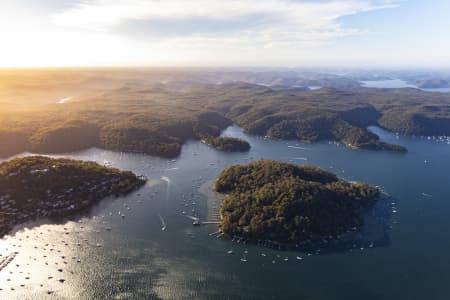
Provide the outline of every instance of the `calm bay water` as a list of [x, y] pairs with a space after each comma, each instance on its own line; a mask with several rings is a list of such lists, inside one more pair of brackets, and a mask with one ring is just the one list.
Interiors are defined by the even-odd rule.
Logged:
[[[150, 180], [144, 188], [124, 198], [105, 199], [88, 214], [76, 219], [58, 224], [31, 224], [0, 240], [0, 258], [17, 251], [16, 257], [0, 273], [0, 299], [160, 299], [435, 299], [448, 299], [450, 294], [450, 239], [448, 235], [450, 207], [449, 199], [450, 147], [447, 142], [421, 138], [397, 136], [377, 128], [371, 128], [384, 139], [408, 146], [408, 154], [365, 151], [353, 151], [335, 143], [305, 144], [294, 141], [274, 141], [246, 135], [237, 127], [229, 127], [224, 135], [243, 137], [251, 143], [252, 149], [247, 153], [227, 154], [213, 150], [198, 142], [191, 142], [184, 146], [179, 158], [172, 160], [133, 154], [124, 154], [92, 149], [68, 155], [73, 158], [109, 162], [112, 166], [147, 175]], [[394, 206], [388, 221], [387, 240], [371, 248], [358, 244], [346, 251], [319, 254], [271, 250], [250, 245], [243, 245], [215, 237], [216, 225], [194, 227], [187, 215], [198, 216], [203, 220], [214, 219], [219, 203], [209, 190], [211, 183], [223, 167], [231, 164], [242, 163], [263, 158], [316, 165], [329, 170], [348, 180], [363, 181], [380, 186], [391, 195]], [[234, 255], [226, 254], [230, 249], [234, 250]], [[121, 219], [119, 211], [127, 216]], [[247, 262], [239, 260], [245, 255]]]
[[418, 88], [416, 85], [410, 84], [403, 80], [399, 79], [392, 79], [388, 80], [379, 80], [365, 81], [361, 81], [362, 85], [362, 86], [370, 88], [414, 88], [429, 92], [433, 92], [448, 93], [450, 92], [450, 88]]

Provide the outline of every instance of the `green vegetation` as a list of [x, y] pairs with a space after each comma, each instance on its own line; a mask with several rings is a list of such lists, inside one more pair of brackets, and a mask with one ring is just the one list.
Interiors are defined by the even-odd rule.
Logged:
[[237, 165], [228, 167], [221, 172], [215, 184], [216, 192], [226, 194], [221, 209], [222, 220], [221, 229], [229, 237], [237, 236], [252, 240], [268, 240], [286, 243], [296, 243], [328, 236], [336, 236], [354, 227], [360, 227], [363, 223], [363, 213], [376, 199], [379, 194], [379, 190], [366, 184], [360, 183], [350, 183], [339, 180], [336, 175], [312, 166], [298, 166], [275, 161], [259, 161], [244, 165]]
[[370, 125], [377, 124], [381, 114], [372, 104], [361, 102], [358, 97], [363, 97], [364, 93], [360, 90], [350, 91], [345, 92], [331, 89], [323, 89], [309, 92], [303, 92], [271, 91], [267, 96], [260, 98], [250, 98], [234, 105], [228, 110], [226, 115], [250, 133], [282, 139], [298, 139], [308, 142], [316, 142], [322, 140], [332, 140], [339, 141], [352, 148], [358, 149], [385, 150], [403, 152], [407, 151], [404, 147], [381, 142], [377, 136], [366, 129]]
[[407, 151], [403, 146], [391, 145], [381, 142], [378, 137], [367, 130], [368, 125], [377, 125], [392, 131], [406, 134], [425, 135], [450, 135], [450, 94], [424, 92], [416, 89], [374, 89], [364, 88], [345, 90], [326, 88], [309, 92], [295, 92], [287, 90], [273, 90], [269, 88], [242, 86], [233, 88], [233, 99], [241, 99], [230, 104], [225, 98], [225, 105], [220, 105], [219, 109], [249, 133], [285, 139], [298, 139], [310, 142], [315, 142], [321, 140], [337, 140], [352, 148], [380, 150]]
[[144, 184], [145, 180], [139, 178], [131, 172], [104, 167], [94, 162], [89, 162], [66, 159], [55, 159], [39, 156], [23, 157], [0, 163], [0, 236], [4, 235], [15, 225], [41, 217], [59, 217], [68, 216], [85, 209], [105, 197], [125, 195]]
[[210, 137], [205, 137], [202, 141], [208, 145], [218, 150], [226, 152], [242, 152], [250, 150], [250, 144], [246, 141], [241, 139], [230, 137], [216, 137], [208, 136]]
[[[360, 88], [342, 83], [345, 89], [325, 88], [313, 91], [281, 87], [272, 88], [248, 83], [225, 83], [238, 78], [256, 82], [263, 79], [275, 85], [278, 81], [277, 77], [290, 78], [292, 74], [265, 73], [213, 72], [205, 70], [133, 69], [100, 70], [56, 70], [0, 71], [0, 142], [0, 158], [26, 151], [37, 153], [54, 153], [75, 151], [90, 147], [170, 157], [177, 156], [186, 140], [220, 136], [220, 131], [234, 122], [245, 129], [248, 133], [285, 139], [298, 139], [310, 142], [325, 140], [339, 141], [352, 148], [378, 150], [407, 151], [404, 147], [381, 142], [377, 136], [366, 129], [370, 125], [377, 125], [395, 132], [419, 135], [450, 135], [450, 94], [424, 92], [416, 89], [378, 89]], [[69, 96], [73, 97], [65, 104], [57, 104], [57, 100]], [[209, 84], [223, 81], [225, 84]]]

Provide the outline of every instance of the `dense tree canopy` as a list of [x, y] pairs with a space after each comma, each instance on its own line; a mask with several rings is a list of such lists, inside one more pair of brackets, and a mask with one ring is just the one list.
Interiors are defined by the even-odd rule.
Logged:
[[[201, 139], [207, 136], [218, 137], [221, 131], [234, 122], [250, 133], [284, 139], [297, 139], [313, 142], [324, 140], [339, 141], [352, 148], [382, 150], [405, 151], [403, 147], [384, 143], [374, 134], [367, 130], [368, 125], [378, 125], [392, 131], [409, 134], [424, 135], [450, 135], [450, 95], [426, 92], [415, 89], [380, 89], [358, 88], [359, 84], [347, 79], [332, 78], [339, 88], [324, 88], [312, 91], [304, 88], [291, 88], [281, 85], [270, 87], [234, 81], [242, 75], [235, 72], [140, 70], [50, 70], [31, 72], [0, 72], [0, 105], [0, 157], [5, 157], [25, 151], [40, 153], [68, 152], [91, 147], [171, 157], [178, 155], [183, 144], [190, 139]], [[260, 82], [262, 76], [271, 82], [277, 83], [277, 73], [272, 74], [255, 72], [242, 77], [249, 82]], [[74, 95], [69, 101], [62, 104], [56, 103], [57, 97]], [[224, 80], [224, 84], [215, 84]]]
[[378, 189], [363, 183], [349, 183], [340, 180], [333, 174], [313, 166], [300, 166], [274, 161], [259, 161], [244, 165], [237, 165], [228, 167], [221, 172], [215, 184], [215, 188], [217, 192], [226, 194], [221, 209], [222, 219], [221, 228], [226, 235], [231, 237], [238, 236], [254, 240], [268, 239], [273, 241], [293, 243], [331, 235], [338, 235], [353, 227], [357, 227], [363, 225], [363, 213], [375, 200], [379, 193]]
[[230, 137], [216, 137], [208, 136], [203, 139], [204, 143], [205, 143], [218, 150], [226, 152], [241, 152], [250, 150], [250, 144], [246, 141], [241, 139]]
[[37, 217], [60, 217], [73, 214], [86, 208], [108, 196], [117, 196], [127, 194], [145, 183], [144, 179], [139, 178], [131, 172], [106, 167], [93, 162], [64, 159], [55, 159], [39, 156], [31, 156], [29, 157], [17, 158], [0, 164], [0, 236], [6, 232], [14, 225], [31, 220]]

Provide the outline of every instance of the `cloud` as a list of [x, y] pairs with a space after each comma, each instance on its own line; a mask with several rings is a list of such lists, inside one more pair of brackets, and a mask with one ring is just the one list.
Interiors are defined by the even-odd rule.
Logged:
[[[340, 44], [340, 38], [367, 34], [365, 29], [350, 25], [342, 17], [397, 7], [403, 0], [388, 1], [376, 0], [93, 0], [24, 0], [20, 1], [0, 1], [0, 31], [2, 39], [0, 66], [37, 66], [136, 65], [231, 65], [285, 65], [322, 63], [340, 54], [332, 48]], [[341, 57], [354, 57], [358, 47], [349, 51], [341, 51]]]
[[312, 1], [286, 0], [194, 0], [190, 1], [182, 0], [85, 0], [53, 16], [53, 20], [58, 25], [75, 29], [121, 35], [130, 38], [146, 39], [153, 44], [187, 46], [195, 48], [204, 47], [261, 47], [265, 48], [280, 47], [313, 47], [326, 44], [337, 38], [364, 33], [361, 29], [344, 27], [339, 23], [339, 19], [346, 16], [377, 10], [398, 7], [398, 1], [350, 0]]

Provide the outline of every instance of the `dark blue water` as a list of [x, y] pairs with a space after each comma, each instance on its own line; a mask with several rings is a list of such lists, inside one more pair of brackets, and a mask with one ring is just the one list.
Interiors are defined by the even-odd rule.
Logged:
[[[372, 127], [385, 140], [404, 145], [410, 150], [407, 154], [366, 151], [354, 151], [335, 143], [305, 144], [292, 141], [276, 141], [245, 135], [236, 127], [231, 127], [223, 134], [246, 138], [253, 147], [249, 153], [226, 154], [213, 150], [198, 142], [191, 142], [184, 146], [179, 158], [172, 160], [133, 154], [124, 154], [92, 149], [68, 155], [74, 158], [110, 162], [112, 166], [146, 175], [151, 179], [143, 189], [125, 198], [103, 200], [89, 215], [59, 224], [31, 224], [0, 241], [0, 254], [4, 256], [16, 251], [17, 255], [9, 265], [0, 272], [0, 299], [46, 299], [50, 290], [52, 298], [61, 299], [279, 299], [450, 299], [450, 237], [448, 233], [450, 226], [450, 146], [445, 139], [421, 138], [397, 136]], [[204, 220], [215, 220], [220, 201], [210, 193], [211, 182], [225, 166], [263, 158], [316, 165], [334, 172], [348, 180], [363, 181], [380, 186], [389, 194], [394, 205], [388, 219], [385, 243], [375, 243], [373, 248], [358, 244], [344, 251], [303, 253], [271, 250], [249, 245], [236, 244], [215, 236], [216, 225], [194, 227], [187, 215], [198, 217]], [[234, 255], [226, 254], [232, 248]], [[244, 255], [248, 262], [240, 261]], [[119, 210], [126, 218], [118, 216]]]

